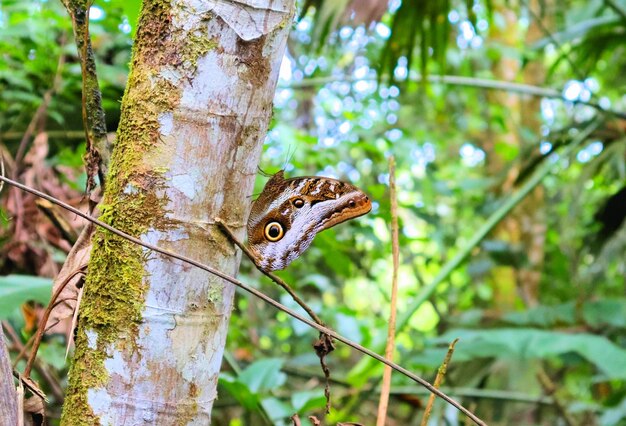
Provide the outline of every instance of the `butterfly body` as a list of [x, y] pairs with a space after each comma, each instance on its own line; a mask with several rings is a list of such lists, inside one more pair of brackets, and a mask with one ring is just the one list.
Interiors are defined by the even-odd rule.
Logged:
[[371, 210], [371, 202], [366, 194], [351, 184], [333, 179], [321, 177], [300, 177], [285, 179], [282, 169], [270, 178], [259, 197], [253, 204], [247, 226], [249, 248], [256, 256], [262, 269], [269, 271], [283, 269], [309, 247], [315, 235], [322, 231], [347, 220], [366, 214]]

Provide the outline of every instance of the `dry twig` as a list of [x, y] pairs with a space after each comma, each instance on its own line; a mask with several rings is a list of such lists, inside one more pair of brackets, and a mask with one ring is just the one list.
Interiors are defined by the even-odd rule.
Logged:
[[84, 270], [77, 270], [73, 274], [68, 276], [64, 281], [55, 291], [40, 321], [33, 345], [23, 374], [26, 378], [30, 377], [30, 373], [36, 358], [37, 352], [46, 329], [46, 325], [49, 317], [59, 296], [66, 286], [77, 274], [84, 273]]
[[552, 381], [542, 367], [537, 374], [537, 378], [545, 393], [547, 395], [552, 397], [554, 405], [567, 425], [570, 426], [577, 426], [577, 422], [567, 410], [566, 406], [556, 394], [557, 388], [553, 381]]
[[[390, 310], [387, 341], [385, 351], [385, 358], [392, 361], [395, 344], [395, 329], [397, 306], [397, 288], [398, 284], [399, 250], [398, 210], [396, 192], [395, 169], [395, 158], [390, 155], [389, 162], [389, 178], [391, 210], [392, 244], [392, 253], [393, 267], [391, 293]], [[389, 366], [385, 366], [383, 376], [377, 419], [377, 426], [384, 426], [386, 422], [386, 417], [390, 391], [392, 370]]]
[[[459, 339], [457, 338], [450, 344], [446, 355], [442, 364], [438, 370], [435, 380], [433, 384], [436, 388], [439, 388], [445, 376], [449, 364], [454, 351], [455, 346]], [[432, 410], [434, 403], [434, 399], [431, 394], [427, 403], [421, 423], [421, 426], [426, 426]]]

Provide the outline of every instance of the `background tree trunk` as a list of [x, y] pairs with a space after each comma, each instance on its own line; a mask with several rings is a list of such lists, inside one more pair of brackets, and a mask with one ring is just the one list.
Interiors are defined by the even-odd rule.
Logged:
[[11, 360], [6, 346], [2, 324], [0, 324], [0, 425], [8, 425], [17, 424], [18, 418], [18, 411], [17, 394], [13, 378]]
[[[514, 310], [520, 298], [524, 305], [532, 307], [537, 305], [539, 283], [544, 254], [545, 220], [543, 213], [544, 191], [542, 186], [539, 186], [522, 202], [494, 229], [493, 234], [496, 239], [510, 244], [511, 252], [516, 250], [526, 255], [516, 259], [512, 265], [502, 264], [494, 267], [491, 276], [492, 286], [499, 311]], [[497, 152], [506, 150], [496, 144], [506, 145], [516, 152], [516, 156], [520, 159], [522, 152], [530, 152], [529, 146], [535, 145], [533, 152], [538, 154], [536, 135], [541, 135], [541, 111], [540, 98], [523, 96], [515, 93], [491, 92], [488, 96], [491, 105], [496, 105], [501, 115], [496, 122], [503, 124], [501, 129], [494, 126], [491, 120], [487, 140], [484, 147], [488, 155], [488, 169], [491, 176], [497, 176], [505, 171], [511, 161]], [[543, 36], [536, 19], [530, 19], [530, 24], [525, 34], [520, 27], [516, 9], [524, 5], [495, 2], [495, 8], [501, 19], [502, 27], [494, 26], [491, 32], [492, 40], [507, 48], [503, 52], [515, 52], [521, 44], [531, 45]], [[497, 79], [504, 81], [520, 81], [527, 84], [539, 86], [545, 84], [545, 72], [540, 54], [528, 61], [522, 69], [522, 57], [510, 57], [503, 53], [502, 57], [494, 63], [493, 72]], [[520, 160], [509, 167], [501, 189], [504, 193], [512, 191], [515, 186], [524, 162]], [[526, 6], [539, 16], [541, 13], [539, 3], [533, 0]], [[524, 134], [533, 135], [531, 140], [525, 140]]]
[[[514, 253], [508, 261], [503, 261], [492, 269], [489, 277], [494, 294], [494, 308], [500, 312], [516, 311], [521, 306], [532, 307], [537, 304], [539, 283], [544, 254], [545, 218], [544, 213], [544, 187], [539, 185], [504, 218], [493, 230], [491, 238], [509, 245], [507, 252]], [[513, 192], [521, 184], [517, 181], [526, 162], [521, 153], [528, 152], [538, 153], [537, 135], [541, 135], [541, 107], [539, 98], [532, 98], [513, 93], [491, 92], [488, 96], [490, 102], [500, 114], [499, 120], [491, 120], [486, 146], [489, 160], [488, 167], [490, 176], [506, 175], [498, 191], [505, 194]], [[502, 46], [503, 56], [493, 65], [493, 72], [497, 79], [504, 81], [519, 82], [540, 86], [544, 84], [545, 72], [539, 55], [523, 64], [522, 57], [508, 56], [505, 52], [516, 52], [519, 46], [524, 44], [531, 45], [540, 38], [541, 32], [535, 19], [531, 19], [527, 31], [520, 27], [521, 8], [530, 7], [537, 14], [540, 9], [536, 1], [532, 0], [526, 5], [501, 2], [495, 2], [503, 26], [493, 26], [492, 40]], [[531, 389], [535, 392], [541, 392], [535, 376], [541, 367], [538, 361], [532, 359], [517, 362], [514, 368], [500, 366], [497, 374], [490, 374], [487, 383], [500, 389]], [[511, 418], [515, 415], [518, 422], [529, 424], [537, 423], [536, 411], [532, 409], [516, 412], [508, 407], [509, 412], [504, 417]], [[507, 152], [510, 148], [515, 154], [516, 161], [512, 161]], [[524, 135], [532, 135], [530, 140]]]
[[[227, 2], [182, 0], [174, 2], [147, 0], [143, 3], [117, 138], [101, 212], [104, 221], [142, 239], [196, 259], [230, 274], [236, 274], [240, 258], [213, 223], [219, 215], [243, 237], [258, 161], [271, 114], [273, 97], [278, 73], [295, 7], [293, 0], [266, 2]], [[93, 249], [80, 312], [75, 354], [62, 420], [63, 424], [208, 424], [211, 414], [235, 288], [203, 271], [150, 252], [100, 230], [93, 239]]]

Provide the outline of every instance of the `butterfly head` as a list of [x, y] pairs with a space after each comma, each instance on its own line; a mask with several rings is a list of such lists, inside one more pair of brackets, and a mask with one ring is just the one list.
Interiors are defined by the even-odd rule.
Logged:
[[248, 222], [248, 241], [250, 248], [257, 256], [262, 267], [267, 270], [282, 269], [308, 248], [317, 233], [348, 220], [368, 213], [371, 209], [371, 202], [367, 195], [353, 185], [333, 179], [318, 177], [306, 177], [285, 179], [281, 170], [269, 180], [259, 198], [254, 202]]

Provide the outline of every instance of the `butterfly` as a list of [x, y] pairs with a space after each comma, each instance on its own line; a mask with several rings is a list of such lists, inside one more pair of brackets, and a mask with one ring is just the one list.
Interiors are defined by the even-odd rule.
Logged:
[[317, 233], [343, 222], [368, 213], [372, 207], [371, 201], [365, 193], [351, 184], [334, 179], [322, 177], [297, 177], [285, 179], [283, 169], [272, 176], [257, 199], [253, 203], [247, 225], [248, 243], [250, 249], [257, 258], [259, 266], [266, 271], [283, 269], [304, 252], [309, 246]]

